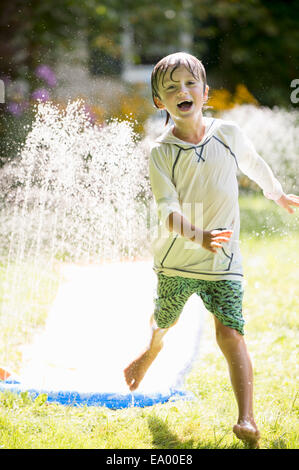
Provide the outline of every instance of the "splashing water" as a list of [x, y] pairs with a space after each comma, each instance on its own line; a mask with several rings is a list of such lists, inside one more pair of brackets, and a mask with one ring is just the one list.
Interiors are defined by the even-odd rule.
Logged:
[[297, 194], [298, 188], [298, 173], [299, 167], [298, 162], [299, 140], [299, 134], [298, 130], [299, 122], [299, 113], [297, 109], [287, 110], [276, 107], [272, 109], [265, 107], [258, 107], [251, 105], [237, 106], [223, 113], [221, 117], [227, 120], [232, 120], [238, 123], [244, 130], [253, 143], [257, 151], [270, 166], [277, 177], [282, 184], [286, 192], [292, 192]]
[[[49, 102], [38, 104], [35, 118], [24, 145], [16, 158], [2, 169], [0, 174], [1, 202], [1, 225], [0, 254], [2, 262], [6, 267], [6, 279], [13, 277], [12, 291], [17, 293], [24, 280], [24, 263], [33, 267], [32, 281], [36, 292], [39, 287], [39, 273], [43, 270], [51, 270], [59, 262], [61, 278], [57, 296], [51, 308], [44, 329], [32, 339], [32, 332], [27, 333], [27, 345], [23, 347], [23, 360], [19, 367], [22, 383], [42, 388], [128, 392], [122, 373], [123, 368], [144, 347], [149, 331], [149, 318], [153, 310], [152, 300], [156, 281], [149, 261], [132, 262], [137, 259], [147, 260], [151, 252], [150, 225], [152, 214], [148, 212], [152, 202], [149, 186], [146, 144], [138, 141], [130, 122], [113, 120], [100, 128], [90, 122], [82, 102], [75, 100], [62, 109]], [[196, 354], [202, 322], [201, 308], [196, 299], [191, 299], [183, 315], [178, 329], [174, 328], [167, 341], [165, 351], [150, 371], [141, 388], [142, 392], [166, 389], [182, 382], [191, 360]], [[24, 303], [17, 301], [12, 295], [2, 307], [2, 317], [10, 316], [22, 323], [23, 334], [28, 328], [24, 314]], [[7, 344], [7, 358], [11, 350]], [[178, 353], [178, 342], [183, 345]]]
[[142, 209], [149, 189], [146, 177], [146, 159], [141, 147], [137, 145], [135, 136], [130, 123], [114, 121], [102, 128], [91, 125], [79, 100], [68, 105], [65, 110], [60, 110], [51, 103], [39, 104], [35, 121], [20, 155], [2, 171], [0, 182], [1, 192], [6, 197], [1, 220], [6, 217], [5, 230], [1, 234], [2, 257], [8, 252], [13, 258], [21, 259], [25, 256], [38, 258], [41, 253], [73, 262], [87, 262], [119, 259], [123, 257], [131, 258], [142, 251], [143, 246], [148, 249], [145, 213]]

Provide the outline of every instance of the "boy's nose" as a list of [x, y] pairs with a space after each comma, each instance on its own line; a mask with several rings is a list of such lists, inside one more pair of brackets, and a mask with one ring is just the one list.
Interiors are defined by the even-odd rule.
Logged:
[[183, 86], [181, 86], [178, 91], [178, 94], [179, 96], [184, 95], [182, 96], [186, 95], [187, 91], [187, 89]]
[[184, 94], [188, 93], [188, 88], [185, 83], [180, 83], [178, 87], [178, 93], [180, 94]]

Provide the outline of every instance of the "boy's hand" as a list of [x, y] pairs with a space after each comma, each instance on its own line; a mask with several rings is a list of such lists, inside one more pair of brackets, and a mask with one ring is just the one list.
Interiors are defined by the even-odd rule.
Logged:
[[232, 230], [226, 229], [221, 230], [215, 229], [210, 231], [204, 230], [203, 231], [192, 224], [184, 217], [178, 212], [172, 212], [169, 216], [166, 222], [166, 226], [169, 231], [174, 231], [182, 236], [183, 236], [194, 242], [200, 244], [204, 248], [214, 253], [217, 253], [217, 249], [222, 247], [222, 243], [228, 242], [233, 232]]
[[217, 248], [222, 247], [222, 243], [228, 242], [233, 232], [234, 231], [228, 230], [214, 230], [210, 231], [203, 231], [203, 233], [202, 246], [206, 249], [214, 253], [217, 253]]
[[290, 213], [294, 213], [294, 209], [291, 206], [299, 207], [299, 196], [298, 196], [291, 194], [285, 195], [287, 194], [283, 194], [279, 199], [275, 201], [277, 204], [286, 210]]

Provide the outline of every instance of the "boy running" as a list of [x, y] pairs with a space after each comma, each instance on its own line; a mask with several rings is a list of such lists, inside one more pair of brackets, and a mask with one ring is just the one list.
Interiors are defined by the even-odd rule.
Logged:
[[237, 170], [241, 170], [261, 187], [265, 196], [292, 213], [292, 206], [299, 206], [299, 196], [285, 195], [281, 186], [266, 163], [256, 152], [253, 146], [241, 129], [233, 122], [203, 117], [202, 109], [208, 98], [208, 88], [204, 67], [198, 59], [188, 53], [176, 53], [163, 58], [155, 67], [152, 73], [152, 92], [155, 106], [167, 112], [167, 123], [170, 116], [174, 124], [156, 141], [151, 151], [150, 160], [150, 177], [153, 194], [156, 202], [162, 230], [154, 245], [154, 267], [158, 280], [150, 343], [144, 352], [128, 365], [124, 372], [126, 381], [131, 391], [136, 390], [148, 369], [162, 348], [164, 335], [177, 321], [188, 299], [193, 293], [197, 293], [214, 317], [217, 342], [227, 361], [233, 390], [238, 404], [239, 418], [232, 430], [237, 437], [253, 447], [257, 448], [260, 435], [253, 415], [253, 374], [251, 362], [244, 339], [244, 320], [242, 314], [243, 278], [242, 261], [239, 245], [239, 216]]

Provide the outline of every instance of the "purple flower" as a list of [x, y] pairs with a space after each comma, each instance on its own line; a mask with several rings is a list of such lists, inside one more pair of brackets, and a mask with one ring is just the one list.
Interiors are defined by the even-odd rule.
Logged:
[[37, 76], [38, 77], [42, 79], [46, 82], [48, 86], [52, 87], [56, 86], [57, 82], [57, 79], [55, 74], [51, 68], [47, 65], [41, 65], [37, 67], [35, 72]]
[[96, 120], [96, 115], [91, 109], [88, 105], [85, 105], [84, 107], [84, 111], [87, 118], [90, 122], [92, 124], [94, 124]]
[[19, 116], [22, 115], [26, 108], [28, 108], [29, 103], [25, 101], [21, 102], [12, 102], [14, 101], [7, 103], [7, 110], [12, 114], [15, 116]]
[[34, 91], [31, 96], [33, 100], [39, 100], [43, 102], [47, 101], [50, 99], [50, 95], [48, 91], [44, 88], [39, 88]]

